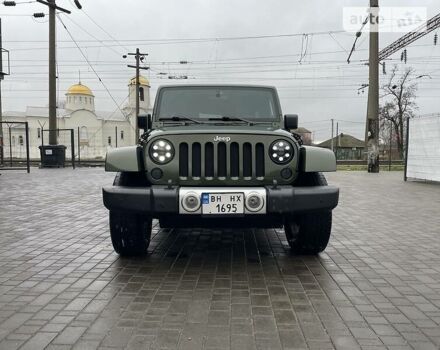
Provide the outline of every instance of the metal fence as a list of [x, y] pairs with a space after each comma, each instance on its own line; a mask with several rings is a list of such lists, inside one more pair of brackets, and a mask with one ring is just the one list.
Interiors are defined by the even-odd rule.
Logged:
[[10, 121], [8, 122], [0, 122], [0, 169], [5, 170], [26, 170], [29, 174], [30, 170], [30, 154], [29, 131], [28, 122], [16, 122]]
[[[79, 161], [86, 160], [92, 160], [97, 161], [104, 160], [107, 152], [110, 148], [118, 147], [117, 128], [116, 129], [116, 133], [113, 129], [109, 131], [105, 131], [101, 128], [83, 127], [85, 126], [76, 128], [75, 133], [77, 148], [76, 153]], [[122, 134], [124, 139], [124, 131]]]
[[[132, 135], [129, 130], [119, 127], [112, 127], [105, 129], [97, 127], [78, 127], [74, 129], [58, 129], [57, 134], [58, 144], [66, 146], [66, 161], [72, 162], [72, 157], [76, 162], [87, 161], [100, 162], [105, 160], [105, 156], [108, 150], [117, 147], [133, 145]], [[1, 148], [6, 159], [15, 163], [25, 161], [27, 157], [27, 147], [29, 147], [29, 157], [32, 162], [40, 161], [40, 146], [48, 142], [48, 130], [44, 129], [44, 125], [32, 126], [28, 126], [28, 132], [25, 131], [25, 122], [2, 122], [3, 140], [3, 144]], [[72, 132], [64, 130], [73, 130]]]

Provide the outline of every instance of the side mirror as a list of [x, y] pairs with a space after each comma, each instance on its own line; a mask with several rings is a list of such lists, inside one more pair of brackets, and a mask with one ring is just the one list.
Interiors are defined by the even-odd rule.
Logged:
[[299, 128], [298, 127], [298, 115], [294, 114], [288, 114], [284, 116], [284, 126], [287, 131], [288, 131]]
[[149, 115], [139, 115], [138, 118], [138, 125], [139, 129], [148, 130], [150, 130], [152, 127], [152, 118], [151, 114], [147, 114]]

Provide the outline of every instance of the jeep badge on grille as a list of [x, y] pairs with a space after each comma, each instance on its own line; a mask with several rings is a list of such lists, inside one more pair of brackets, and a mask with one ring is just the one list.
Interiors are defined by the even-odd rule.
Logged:
[[231, 138], [229, 137], [223, 136], [225, 137], [220, 136], [216, 135], [218, 136], [215, 136], [213, 141], [216, 142], [230, 142], [231, 140]]

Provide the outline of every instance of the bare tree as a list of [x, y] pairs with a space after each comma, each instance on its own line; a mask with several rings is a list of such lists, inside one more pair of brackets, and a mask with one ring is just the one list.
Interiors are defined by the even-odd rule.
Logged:
[[[393, 140], [391, 138], [391, 131], [390, 133], [391, 126], [391, 122], [387, 119], [384, 118], [382, 114], [386, 112], [381, 110], [380, 109], [379, 124], [380, 135], [379, 133], [380, 141], [380, 143], [384, 149], [388, 150], [390, 146], [390, 143], [393, 143]], [[395, 134], [394, 129], [394, 125], [392, 133]]]
[[379, 112], [380, 119], [382, 120], [382, 125], [392, 123], [396, 137], [396, 142], [401, 159], [404, 157], [404, 138], [406, 127], [406, 121], [408, 117], [413, 117], [417, 109], [417, 105], [415, 101], [417, 88], [417, 84], [413, 82], [416, 78], [413, 78], [414, 69], [410, 67], [405, 70], [401, 75], [399, 75], [397, 66], [394, 66], [388, 82], [381, 88], [383, 93], [382, 98], [383, 104], [381, 104]]

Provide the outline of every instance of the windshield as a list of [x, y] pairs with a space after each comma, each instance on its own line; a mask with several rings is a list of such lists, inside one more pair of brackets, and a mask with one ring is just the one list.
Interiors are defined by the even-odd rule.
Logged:
[[158, 105], [155, 116], [156, 120], [177, 117], [175, 116], [204, 120], [226, 117], [231, 119], [236, 118], [242, 118], [247, 120], [260, 121], [269, 121], [278, 120], [280, 114], [275, 91], [271, 88], [255, 87], [191, 87], [185, 86], [183, 87], [171, 87], [162, 89], [158, 101]]

